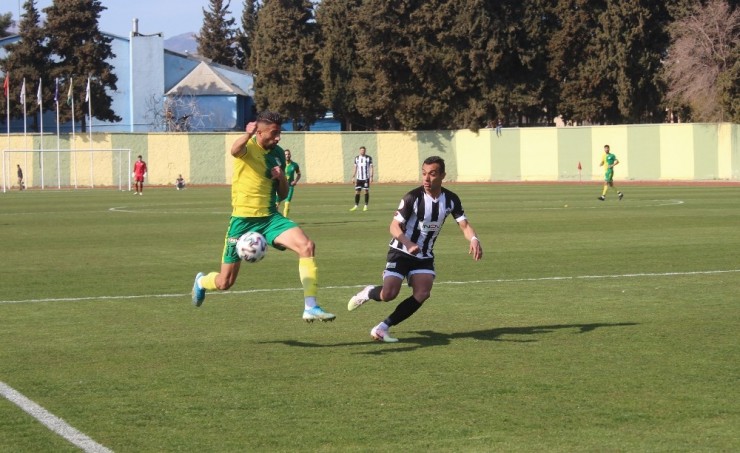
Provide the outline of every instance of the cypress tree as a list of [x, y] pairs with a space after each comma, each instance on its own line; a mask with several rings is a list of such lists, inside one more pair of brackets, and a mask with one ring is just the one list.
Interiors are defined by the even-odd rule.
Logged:
[[[112, 109], [112, 100], [108, 92], [116, 92], [118, 79], [114, 72], [114, 68], [108, 61], [115, 57], [111, 47], [112, 38], [106, 36], [99, 30], [98, 22], [101, 12], [108, 8], [103, 7], [100, 0], [55, 0], [52, 6], [45, 8], [46, 18], [46, 30], [50, 52], [57, 57], [58, 62], [52, 66], [51, 75], [68, 80], [73, 77], [75, 85], [74, 94], [76, 106], [87, 106], [85, 88], [88, 77], [90, 81], [90, 97], [93, 116], [100, 120], [114, 122], [122, 121]], [[60, 114], [60, 120], [67, 121], [72, 113], [64, 109]], [[87, 116], [87, 109], [81, 107], [80, 112]], [[81, 127], [86, 128], [85, 116]]]
[[251, 49], [251, 42], [255, 32], [257, 16], [257, 5], [255, 0], [244, 0], [241, 22], [241, 31], [238, 32], [236, 40], [237, 44], [236, 49], [236, 59], [237, 67], [242, 69], [249, 70], [248, 65], [252, 52]]
[[667, 25], [669, 17], [663, 3], [653, 0], [610, 0], [600, 22], [604, 32], [603, 47], [608, 67], [613, 68], [609, 71], [612, 81], [608, 95], [614, 104], [609, 109], [615, 116], [605, 119], [612, 123], [627, 123], [662, 122], [665, 116], [661, 108], [663, 88], [660, 78], [662, 67], [661, 59], [668, 45]]
[[235, 18], [226, 17], [231, 13], [228, 9], [230, 5], [230, 0], [210, 0], [209, 5], [209, 10], [203, 9], [204, 20], [200, 33], [196, 38], [198, 45], [198, 51], [200, 55], [211, 60], [212, 62], [228, 66], [234, 66], [238, 65], [237, 56], [237, 51], [235, 46], [236, 32], [234, 28]]
[[553, 34], [549, 46], [552, 57], [550, 61], [550, 76], [558, 82], [560, 88], [559, 93], [558, 111], [566, 122], [572, 121], [577, 124], [585, 122], [602, 122], [614, 114], [605, 112], [612, 104], [608, 96], [611, 69], [607, 64], [608, 60], [600, 47], [599, 34], [599, 19], [606, 7], [605, 0], [559, 0], [554, 10], [559, 24]]
[[[23, 6], [24, 10], [19, 27], [20, 41], [6, 46], [7, 56], [0, 61], [0, 65], [5, 73], [10, 75], [11, 91], [9, 96], [11, 101], [11, 116], [22, 119], [23, 113], [23, 107], [18, 96], [20, 92], [22, 82], [25, 77], [26, 85], [26, 114], [33, 117], [33, 128], [39, 130], [38, 117], [39, 106], [36, 101], [37, 89], [40, 78], [42, 82], [42, 97], [47, 100], [51, 97], [49, 93], [53, 90], [53, 79], [48, 70], [52, 65], [48, 49], [45, 45], [45, 34], [40, 25], [40, 15], [37, 9], [35, 0], [27, 0]], [[7, 99], [3, 97], [3, 109], [6, 109]], [[49, 106], [47, 102], [43, 104]]]
[[355, 43], [356, 38], [353, 33], [353, 24], [357, 16], [353, 13], [359, 5], [362, 0], [323, 0], [317, 8], [317, 20], [320, 30], [320, 45], [317, 55], [322, 69], [321, 76], [324, 90], [322, 94], [323, 104], [332, 111], [335, 119], [341, 122], [343, 130], [365, 130], [371, 122], [357, 111], [356, 102], [356, 92], [352, 89], [351, 82], [355, 69], [355, 62], [358, 58]]
[[4, 14], [0, 14], [0, 39], [9, 35], [8, 29], [12, 24], [12, 13], [8, 13]]
[[394, 0], [364, 0], [356, 12], [357, 21], [353, 25], [357, 48], [357, 58], [351, 84], [354, 92], [358, 113], [374, 121], [370, 128], [397, 130], [418, 127], [418, 121], [406, 122], [410, 106], [421, 108], [420, 100], [412, 92], [412, 74], [407, 62], [410, 45], [409, 35], [404, 31], [408, 24], [413, 2]]
[[256, 103], [259, 110], [268, 109], [278, 112], [294, 121], [294, 129], [303, 129], [322, 116], [326, 110], [321, 101], [322, 88], [320, 68], [316, 57], [318, 45], [318, 30], [314, 20], [312, 3], [308, 0], [272, 0], [265, 2], [258, 12], [256, 32], [252, 44], [252, 53], [249, 65], [255, 76]]

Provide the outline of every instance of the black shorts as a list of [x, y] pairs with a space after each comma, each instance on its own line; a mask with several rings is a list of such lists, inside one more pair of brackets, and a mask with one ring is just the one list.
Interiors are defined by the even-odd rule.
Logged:
[[411, 275], [421, 273], [436, 275], [433, 258], [427, 259], [420, 259], [395, 249], [391, 248], [388, 252], [386, 266], [382, 277], [392, 276], [402, 279], [408, 279]]
[[370, 180], [361, 180], [357, 179], [355, 183], [355, 190], [363, 190], [361, 189], [369, 190], [370, 182]]

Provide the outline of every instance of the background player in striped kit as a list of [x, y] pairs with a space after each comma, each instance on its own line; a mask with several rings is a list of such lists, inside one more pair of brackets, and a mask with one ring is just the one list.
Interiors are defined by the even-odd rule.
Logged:
[[365, 193], [363, 211], [367, 211], [369, 202], [369, 187], [374, 175], [374, 169], [372, 159], [372, 157], [366, 155], [366, 148], [363, 146], [359, 148], [360, 154], [355, 157], [352, 179], [355, 186], [355, 206], [349, 210], [354, 211], [358, 209], [361, 191], [364, 189]]
[[382, 286], [368, 286], [351, 298], [348, 304], [348, 310], [352, 311], [371, 299], [377, 301], [391, 301], [397, 297], [404, 279], [406, 279], [413, 292], [411, 296], [399, 303], [394, 312], [370, 331], [373, 339], [384, 342], [398, 342], [387, 333], [389, 328], [400, 323], [415, 313], [430, 296], [435, 276], [433, 247], [447, 216], [452, 215], [469, 243], [469, 252], [476, 261], [482, 258], [483, 250], [474, 230], [466, 217], [459, 197], [454, 193], [441, 186], [445, 175], [445, 161], [436, 155], [424, 160], [422, 167], [422, 177], [423, 185], [409, 192], [403, 197], [390, 225], [391, 240], [384, 273]]

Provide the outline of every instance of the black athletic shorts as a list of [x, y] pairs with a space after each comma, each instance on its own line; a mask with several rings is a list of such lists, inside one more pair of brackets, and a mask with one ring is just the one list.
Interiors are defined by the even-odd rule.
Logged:
[[383, 273], [383, 277], [390, 276], [394, 276], [403, 280], [404, 278], [408, 279], [411, 275], [421, 273], [431, 274], [436, 277], [433, 258], [424, 259], [420, 259], [390, 247], [387, 257], [386, 267]]

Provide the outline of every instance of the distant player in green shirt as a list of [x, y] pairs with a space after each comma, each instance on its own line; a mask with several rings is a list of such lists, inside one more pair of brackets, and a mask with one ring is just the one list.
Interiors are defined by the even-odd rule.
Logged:
[[[614, 166], [618, 165], [619, 161], [615, 155], [610, 152], [610, 145], [604, 145], [604, 155], [600, 164], [600, 166], [605, 166], [605, 182], [603, 188], [602, 195], [598, 197], [599, 200], [604, 201], [609, 187], [616, 189], [613, 184]], [[624, 194], [620, 191], [617, 191], [618, 199], [622, 200]]]
[[286, 164], [285, 173], [288, 183], [288, 191], [287, 196], [283, 199], [284, 203], [283, 216], [287, 218], [289, 216], [290, 204], [294, 191], [295, 186], [301, 177], [300, 167], [296, 162], [292, 161], [291, 151], [286, 148], [284, 152]]

